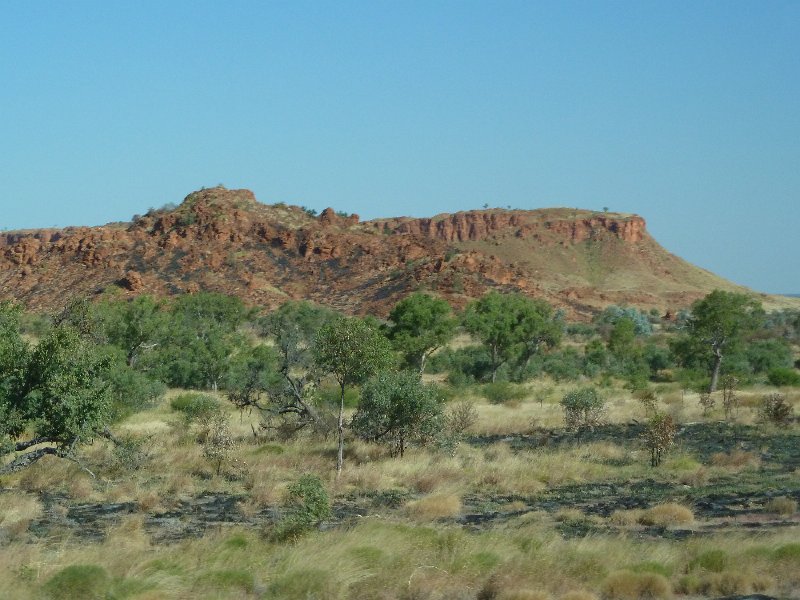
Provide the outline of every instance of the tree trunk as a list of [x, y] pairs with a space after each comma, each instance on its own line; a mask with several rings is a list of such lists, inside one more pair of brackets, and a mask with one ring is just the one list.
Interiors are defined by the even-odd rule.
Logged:
[[341, 385], [340, 409], [338, 419], [338, 445], [337, 468], [337, 479], [341, 472], [343, 467], [343, 452], [344, 444], [343, 433], [344, 429], [343, 420], [345, 393], [345, 387], [343, 383]]
[[43, 457], [47, 455], [58, 455], [58, 450], [53, 447], [45, 447], [24, 454], [16, 458], [16, 459], [0, 468], [0, 475], [3, 475], [17, 472], [29, 466]]
[[492, 368], [491, 383], [495, 383], [496, 379], [497, 371], [500, 365], [497, 361], [497, 348], [493, 344], [492, 349], [492, 353], [491, 357], [492, 361]]
[[720, 370], [722, 359], [722, 352], [718, 349], [714, 349], [714, 363], [713, 365], [711, 381], [709, 389], [709, 393], [715, 392], [717, 388]]

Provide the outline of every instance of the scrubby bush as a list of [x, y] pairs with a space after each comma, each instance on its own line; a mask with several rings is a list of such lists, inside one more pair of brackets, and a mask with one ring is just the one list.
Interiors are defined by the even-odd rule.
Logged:
[[135, 437], [131, 435], [126, 435], [115, 439], [113, 451], [114, 463], [114, 467], [122, 471], [133, 471], [141, 469], [150, 462], [151, 456], [147, 446], [150, 441], [150, 437]]
[[455, 350], [446, 348], [435, 354], [428, 361], [426, 367], [428, 373], [448, 373], [448, 382], [454, 385], [465, 385], [488, 378], [491, 371], [491, 359], [485, 347], [481, 346], [469, 346]]
[[163, 383], [151, 379], [144, 374], [136, 371], [122, 363], [109, 371], [109, 380], [113, 419], [118, 420], [154, 405], [157, 400], [163, 396], [167, 388]]
[[728, 420], [732, 419], [738, 411], [740, 400], [737, 391], [739, 380], [735, 377], [728, 375], [722, 379], [722, 388], [723, 397], [722, 402], [725, 415]]
[[566, 428], [571, 429], [593, 428], [599, 425], [604, 414], [605, 401], [596, 388], [592, 387], [586, 387], [570, 391], [563, 397], [560, 403], [564, 411]]
[[651, 460], [651, 466], [655, 467], [660, 465], [664, 455], [674, 444], [674, 438], [677, 428], [671, 415], [660, 413], [656, 413], [649, 421], [645, 433], [645, 442], [646, 446], [650, 452]]
[[467, 432], [473, 426], [477, 420], [478, 414], [473, 402], [469, 400], [461, 400], [450, 405], [449, 409], [445, 412], [445, 419], [446, 427], [452, 434], [460, 436]]
[[298, 537], [311, 529], [320, 522], [330, 517], [331, 509], [329, 497], [321, 480], [316, 475], [304, 474], [293, 484], [289, 486], [283, 516], [275, 531], [276, 539], [293, 539]]
[[231, 456], [235, 447], [235, 443], [231, 434], [227, 419], [223, 413], [219, 412], [211, 417], [208, 423], [207, 431], [203, 440], [203, 456], [214, 466], [216, 474], [220, 474], [222, 466], [231, 460]]
[[778, 393], [766, 394], [762, 399], [759, 409], [759, 415], [762, 421], [776, 425], [780, 427], [785, 427], [789, 425], [793, 419], [793, 408], [786, 400], [785, 395]]
[[777, 338], [769, 338], [761, 340], [753, 340], [748, 343], [744, 351], [745, 356], [753, 373], [767, 373], [773, 369], [780, 368], [791, 367], [792, 361], [792, 353], [790, 345], [784, 340]]
[[[583, 357], [578, 350], [572, 347], [567, 347], [560, 351], [554, 351], [541, 356], [538, 366], [539, 370], [545, 373], [557, 381], [577, 381], [584, 373], [585, 362]], [[596, 371], [592, 371], [590, 375], [596, 374]], [[532, 366], [536, 366], [535, 362]]]
[[703, 410], [703, 415], [707, 416], [714, 407], [716, 401], [714, 396], [710, 393], [706, 391], [700, 391], [699, 394], [699, 403]]
[[652, 325], [647, 314], [633, 307], [623, 307], [611, 305], [595, 317], [594, 322], [601, 327], [610, 328], [617, 324], [620, 320], [627, 319], [632, 322], [635, 335], [640, 336], [647, 336], [652, 334], [653, 330]]
[[643, 407], [648, 415], [655, 415], [658, 398], [657, 395], [653, 389], [646, 387], [644, 388], [638, 389], [633, 392], [633, 396]]

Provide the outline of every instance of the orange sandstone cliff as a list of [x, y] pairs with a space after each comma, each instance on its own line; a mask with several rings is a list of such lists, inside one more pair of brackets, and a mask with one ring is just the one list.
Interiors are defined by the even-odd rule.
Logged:
[[230, 190], [220, 187], [193, 192], [173, 210], [152, 211], [129, 222], [102, 226], [20, 231], [0, 234], [0, 297], [19, 300], [33, 310], [54, 310], [76, 293], [90, 296], [151, 294], [167, 295], [206, 290], [238, 295], [251, 304], [273, 307], [289, 299], [309, 299], [349, 313], [385, 315], [397, 300], [416, 289], [430, 290], [459, 307], [490, 289], [517, 291], [547, 300], [576, 317], [587, 317], [594, 311], [612, 303], [674, 311], [713, 289], [742, 289], [667, 252], [648, 234], [644, 219], [638, 216], [567, 209], [517, 210], [491, 209], [440, 215], [432, 218], [392, 218], [361, 222], [356, 215], [342, 216], [330, 209], [314, 217], [298, 206], [260, 204], [249, 190]]

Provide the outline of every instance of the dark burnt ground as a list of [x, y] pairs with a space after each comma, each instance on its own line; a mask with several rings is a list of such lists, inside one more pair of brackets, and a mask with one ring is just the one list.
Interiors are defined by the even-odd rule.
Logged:
[[[696, 456], [702, 463], [707, 463], [713, 454], [738, 450], [760, 453], [765, 466], [771, 471], [793, 472], [800, 467], [800, 432], [792, 430], [777, 430], [760, 426], [723, 422], [688, 423], [679, 428], [675, 445]], [[475, 436], [469, 439], [469, 443], [476, 446], [484, 446], [504, 441], [517, 451], [552, 447], [553, 448], [575, 446], [582, 443], [599, 442], [611, 442], [626, 446], [639, 445], [646, 426], [640, 423], [602, 425], [593, 429], [576, 432], [541, 429], [529, 435], [515, 435]]]
[[[800, 432], [723, 422], [685, 424], [676, 435], [676, 446], [706, 465], [715, 454], [737, 451], [751, 453], [760, 458], [760, 468], [715, 478], [701, 485], [691, 486], [661, 478], [658, 469], [653, 469], [652, 476], [641, 480], [596, 482], [555, 487], [534, 496], [469, 496], [463, 499], [466, 512], [459, 520], [470, 528], [486, 528], [532, 511], [558, 512], [567, 509], [577, 509], [587, 517], [584, 521], [574, 520], [561, 526], [566, 535], [583, 535], [587, 533], [614, 530], [611, 525], [598, 525], [599, 519], [591, 517], [607, 518], [617, 510], [645, 509], [659, 503], [674, 502], [691, 507], [700, 523], [690, 530], [643, 528], [643, 533], [665, 537], [683, 537], [723, 529], [759, 530], [774, 527], [795, 527], [800, 525], [798, 519], [765, 514], [764, 506], [771, 498], [785, 496], [800, 502]], [[501, 442], [520, 452], [572, 447], [591, 442], [612, 442], [628, 448], [640, 447], [645, 427], [639, 423], [611, 424], [580, 432], [561, 430], [539, 430], [529, 435], [472, 437], [469, 441], [474, 446], [485, 446]], [[504, 511], [503, 507], [514, 502], [514, 511]]]
[[[638, 480], [593, 482], [554, 487], [532, 496], [473, 494], [464, 496], [462, 516], [444, 521], [459, 523], [469, 529], [487, 529], [506, 524], [518, 517], [537, 511], [554, 515], [566, 509], [577, 509], [583, 517], [564, 520], [557, 525], [565, 536], [621, 531], [606, 519], [617, 510], [644, 509], [663, 502], [675, 502], [691, 507], [698, 521], [689, 528], [634, 527], [637, 535], [678, 538], [705, 534], [720, 530], [762, 531], [767, 528], [800, 527], [800, 516], [786, 517], [767, 514], [763, 507], [770, 498], [785, 496], [800, 501], [800, 432], [767, 430], [755, 426], [721, 423], [700, 423], [684, 425], [677, 436], [677, 444], [706, 464], [715, 453], [741, 450], [759, 455], [760, 467], [716, 478], [700, 485], [691, 486], [664, 479], [657, 468], [652, 470], [652, 476]], [[240, 505], [247, 500], [246, 495], [211, 493], [175, 500], [159, 511], [144, 511], [134, 502], [75, 504], [64, 495], [42, 493], [44, 514], [28, 528], [34, 536], [63, 539], [102, 540], [108, 528], [131, 516], [141, 515], [144, 529], [154, 541], [167, 543], [193, 537], [227, 526], [240, 525], [269, 530], [280, 517], [280, 507], [272, 506], [253, 511], [243, 511]], [[608, 441], [628, 447], [639, 447], [643, 426], [639, 424], [605, 426], [579, 433], [543, 430], [527, 436], [496, 436], [471, 438], [470, 443], [480, 447], [502, 442], [519, 452], [574, 446], [589, 442]], [[337, 498], [333, 504], [333, 518], [321, 526], [326, 529], [349, 526], [368, 514], [402, 519], [404, 504], [420, 496], [406, 490], [389, 490]]]

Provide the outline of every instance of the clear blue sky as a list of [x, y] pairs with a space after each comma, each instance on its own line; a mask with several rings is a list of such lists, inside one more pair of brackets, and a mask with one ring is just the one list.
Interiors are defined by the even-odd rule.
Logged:
[[251, 2], [107, 1], [4, 2], [0, 4], [0, 225], [9, 228], [101, 223], [124, 219], [182, 197], [201, 186], [248, 187], [265, 203], [284, 201], [321, 209], [329, 205], [363, 216], [428, 215], [489, 205], [525, 208], [564, 206], [640, 213], [653, 234], [670, 251], [739, 283], [770, 292], [800, 292], [800, 2], [749, 1], [437, 2]]

